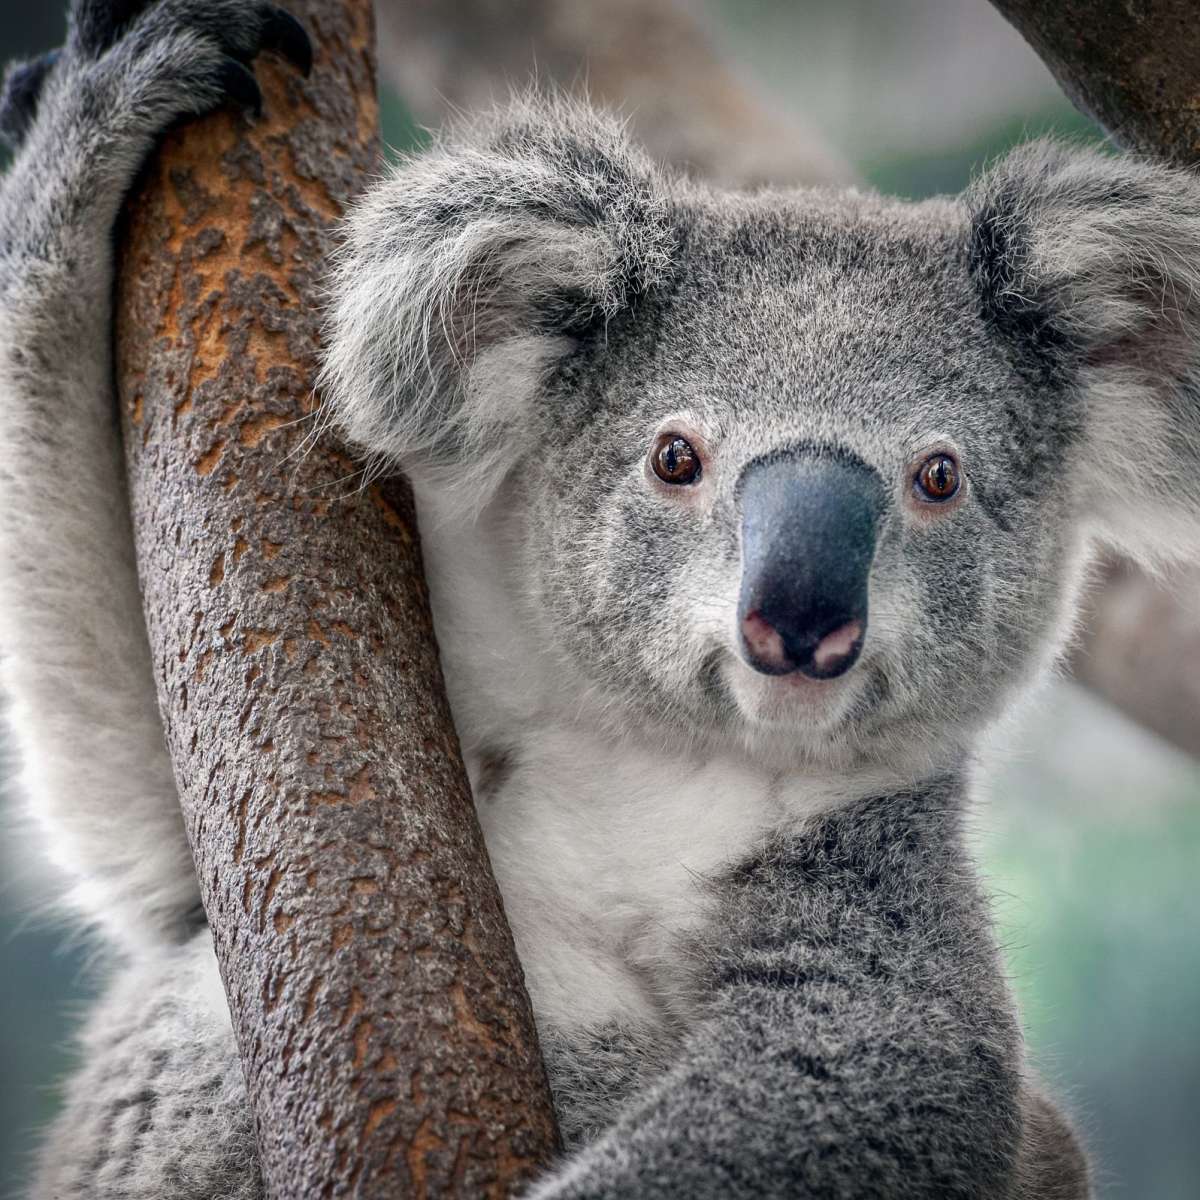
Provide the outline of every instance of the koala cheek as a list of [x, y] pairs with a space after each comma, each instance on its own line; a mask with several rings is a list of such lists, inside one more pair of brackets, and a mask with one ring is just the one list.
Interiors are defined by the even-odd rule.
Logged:
[[878, 564], [872, 574], [870, 590], [870, 604], [873, 615], [863, 651], [864, 658], [887, 677], [889, 694], [905, 690], [910, 661], [923, 655], [934, 635], [922, 603], [922, 590], [918, 574], [902, 563], [895, 567], [886, 561]]
[[881, 559], [872, 578], [871, 602], [875, 615], [865, 653], [887, 679], [889, 703], [911, 716], [939, 713], [947, 715], [961, 703], [960, 693], [986, 668], [982, 653], [991, 619], [975, 565], [969, 554], [941, 535], [932, 541], [928, 534], [893, 543]]
[[694, 690], [713, 659], [730, 648], [731, 632], [736, 626], [737, 573], [703, 557], [704, 545], [696, 545], [694, 553], [683, 556], [673, 564], [663, 602], [651, 618], [659, 633], [653, 653], [656, 678], [681, 696]]

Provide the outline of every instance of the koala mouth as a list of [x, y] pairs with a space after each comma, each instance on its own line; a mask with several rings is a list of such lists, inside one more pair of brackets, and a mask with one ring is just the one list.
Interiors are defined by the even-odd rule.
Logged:
[[766, 672], [751, 666], [742, 654], [727, 653], [721, 671], [723, 690], [731, 699], [744, 727], [773, 737], [782, 736], [791, 744], [796, 737], [812, 742], [808, 749], [816, 754], [832, 738], [837, 738], [847, 719], [857, 709], [865, 678], [863, 670], [855, 670], [818, 679], [801, 671]]

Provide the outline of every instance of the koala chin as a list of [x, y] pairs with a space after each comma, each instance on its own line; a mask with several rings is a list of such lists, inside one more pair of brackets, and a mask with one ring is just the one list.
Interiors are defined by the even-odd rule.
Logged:
[[[1057, 1199], [1089, 1195], [1088, 1170], [1069, 1127], [1034, 1081], [962, 826], [982, 732], [1045, 675], [1068, 637], [1093, 544], [1104, 538], [1154, 564], [1200, 552], [1200, 182], [1184, 171], [1042, 143], [1017, 151], [962, 196], [911, 204], [853, 191], [724, 192], [659, 170], [610, 118], [560, 99], [528, 95], [398, 164], [350, 212], [330, 283], [322, 388], [327, 421], [374, 466], [406, 471], [414, 485], [445, 672], [490, 852], [528, 982], [569, 1152], [530, 1193], [535, 1197]], [[11, 72], [0, 125], [20, 148], [0, 190], [0, 642], [25, 790], [82, 911], [124, 955], [87, 1028], [82, 1065], [44, 1150], [35, 1196], [261, 1196], [248, 1110], [208, 934], [191, 920], [198, 901], [157, 712], [112, 418], [110, 229], [140, 161], [165, 127], [249, 87], [243, 64], [264, 46], [307, 62], [302, 30], [270, 5], [191, 0], [117, 6], [80, 0], [63, 55]]]

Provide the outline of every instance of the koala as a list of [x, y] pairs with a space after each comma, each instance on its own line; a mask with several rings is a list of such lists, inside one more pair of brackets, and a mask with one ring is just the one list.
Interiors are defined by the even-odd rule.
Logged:
[[[455, 128], [387, 173], [350, 213], [330, 280], [323, 378], [327, 420], [374, 469], [402, 469], [413, 482], [449, 695], [491, 857], [524, 968], [567, 1149], [528, 1194], [536, 1200], [790, 1196], [829, 1200], [1073, 1200], [1091, 1193], [1077, 1137], [1030, 1070], [982, 888], [963, 835], [985, 731], [1038, 685], [1069, 638], [1094, 545], [1111, 541], [1154, 565], [1200, 553], [1200, 181], [1183, 170], [1044, 143], [1017, 150], [961, 196], [910, 204], [855, 190], [722, 191], [659, 169], [609, 116], [551, 97], [531, 96]], [[139, 165], [164, 127], [227, 102], [258, 108], [254, 56], [279, 51], [305, 70], [312, 51], [285, 11], [245, 0], [76, 0], [63, 52], [10, 71], [0, 125], [19, 148], [0, 189], [0, 644], [22, 787], [80, 912], [113, 951], [112, 981], [83, 1030], [81, 1063], [39, 1157], [33, 1197], [262, 1197], [247, 1099], [163, 742], [138, 591], [111, 380], [112, 224]]]

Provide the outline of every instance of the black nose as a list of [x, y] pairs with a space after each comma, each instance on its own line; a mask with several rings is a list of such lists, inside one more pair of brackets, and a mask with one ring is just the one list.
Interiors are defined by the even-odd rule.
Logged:
[[885, 501], [882, 483], [876, 472], [852, 456], [805, 451], [755, 461], [746, 468], [738, 484], [742, 539], [742, 578], [739, 605], [741, 648], [748, 664], [765, 674], [784, 674], [797, 670], [814, 679], [840, 676], [857, 661], [867, 631], [868, 578], [875, 551], [876, 528]]

